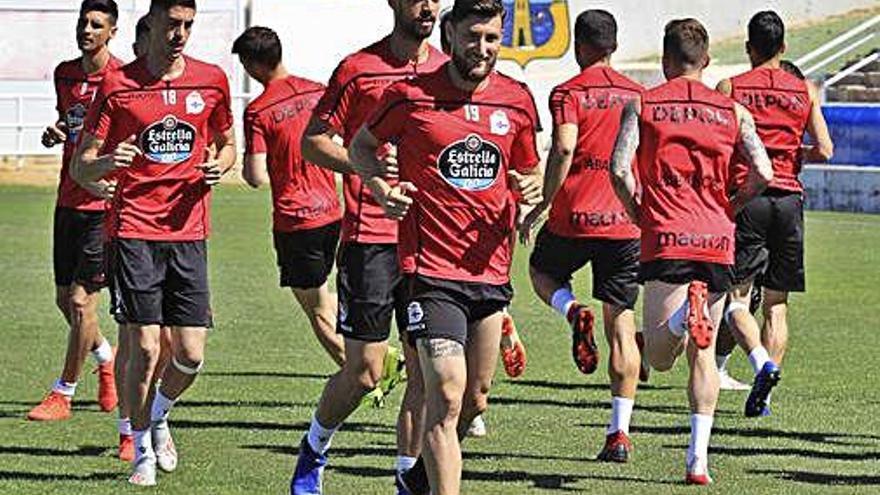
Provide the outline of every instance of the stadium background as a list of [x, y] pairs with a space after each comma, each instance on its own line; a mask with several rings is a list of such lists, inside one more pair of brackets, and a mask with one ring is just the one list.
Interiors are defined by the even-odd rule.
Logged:
[[[54, 425], [30, 425], [21, 420], [58, 372], [64, 343], [62, 322], [52, 303], [49, 236], [59, 149], [46, 151], [38, 144], [41, 129], [54, 119], [51, 74], [58, 61], [76, 56], [73, 33], [79, 1], [71, 0], [0, 0], [0, 243], [0, 314], [4, 314], [0, 357], [0, 493], [121, 493], [125, 468], [112, 458], [114, 422], [92, 402], [93, 379], [84, 376], [73, 421]], [[873, 386], [878, 338], [874, 313], [880, 302], [876, 289], [880, 219], [875, 215], [811, 212], [807, 216], [807, 265], [810, 293], [793, 297], [791, 354], [772, 417], [758, 422], [740, 419], [742, 396], [723, 395], [713, 445], [718, 493], [877, 493], [880, 489], [876, 468], [880, 455], [880, 392]], [[277, 289], [269, 234], [268, 195], [246, 190], [235, 175], [215, 194], [215, 234], [212, 240], [212, 281], [218, 329], [211, 338], [207, 371], [174, 414], [184, 458], [181, 473], [162, 478], [161, 493], [268, 493], [283, 493], [297, 444], [330, 366], [286, 293]], [[585, 379], [568, 363], [566, 335], [556, 317], [533, 297], [525, 273], [527, 249], [519, 249], [513, 277], [518, 294], [513, 310], [530, 351], [530, 367], [522, 381], [500, 379], [488, 418], [490, 438], [466, 444], [465, 489], [472, 493], [676, 493], [686, 426], [683, 365], [668, 375], [655, 374], [639, 396], [634, 421], [637, 461], [627, 466], [604, 466], [590, 461], [601, 442], [607, 411], [607, 380], [602, 372]], [[745, 69], [742, 45], [745, 24], [754, 10], [776, 8], [789, 25], [789, 52], [796, 59], [839, 38], [844, 40], [806, 62], [807, 67], [832, 59], [810, 76], [822, 82], [857, 62], [865, 65], [826, 89], [826, 110], [836, 142], [835, 164], [811, 167], [805, 175], [811, 207], [858, 212], [880, 212], [880, 62], [880, 4], [869, 0], [796, 0], [723, 2], [716, 0], [567, 1], [569, 21], [585, 7], [607, 7], [620, 21], [620, 48], [614, 63], [642, 81], [658, 81], [657, 58], [663, 24], [674, 17], [695, 16], [706, 22], [713, 40], [713, 64], [707, 75], [708, 83]], [[324, 82], [341, 57], [389, 32], [392, 18], [384, 0], [202, 0], [188, 53], [226, 68], [236, 95], [236, 115], [259, 86], [246, 79], [228, 50], [234, 37], [247, 25], [268, 25], [282, 35], [287, 66], [294, 72]], [[393, 453], [392, 423], [399, 398], [397, 394], [386, 409], [361, 411], [340, 435], [328, 479], [328, 493], [388, 493]], [[545, 120], [548, 89], [575, 72], [569, 44], [564, 52], [519, 63], [541, 52], [540, 47], [520, 48], [498, 69], [529, 82]], [[128, 61], [135, 20], [148, 8], [149, 0], [118, 0], [122, 11], [113, 51]], [[747, 364], [737, 355], [733, 373], [747, 377]], [[589, 282], [578, 279], [577, 293], [589, 294]], [[113, 326], [102, 312], [103, 329], [111, 335]], [[562, 32], [555, 23], [549, 38]]]

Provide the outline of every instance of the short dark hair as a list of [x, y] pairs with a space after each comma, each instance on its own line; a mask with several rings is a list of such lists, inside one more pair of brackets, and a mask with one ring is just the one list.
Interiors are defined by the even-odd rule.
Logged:
[[575, 36], [576, 42], [588, 45], [607, 54], [613, 53], [617, 48], [617, 24], [615, 19], [612, 14], [604, 10], [596, 9], [591, 9], [585, 11], [578, 15], [575, 22]]
[[282, 56], [282, 46], [279, 38], [275, 31], [266, 27], [255, 26], [249, 28], [245, 31], [233, 42], [232, 53], [238, 55], [245, 60], [258, 63], [269, 68], [274, 68], [281, 62]]
[[672, 20], [666, 25], [663, 41], [664, 54], [672, 57], [677, 61], [685, 65], [696, 66], [701, 65], [708, 54], [709, 36], [704, 26], [697, 20], [693, 18]]
[[751, 48], [761, 57], [765, 59], [771, 58], [781, 51], [784, 43], [785, 31], [784, 23], [781, 18], [773, 11], [760, 11], [750, 19], [748, 26], [748, 41]]
[[503, 19], [505, 13], [505, 9], [502, 0], [455, 0], [454, 4], [448, 15], [450, 22], [457, 23], [470, 16], [477, 16], [483, 18], [489, 18], [501, 15]]
[[439, 17], [440, 42], [442, 51], [447, 52], [449, 51], [451, 42], [448, 37], [445, 29], [446, 25], [450, 22], [450, 9], [446, 9], [440, 12]]
[[196, 0], [151, 0], [150, 11], [152, 12], [156, 10], [168, 10], [173, 7], [177, 6], [187, 8], [196, 9]]
[[148, 15], [143, 15], [138, 21], [136, 25], [135, 32], [135, 37], [138, 38], [149, 33], [150, 32], [149, 17]]
[[89, 12], [96, 11], [107, 14], [112, 19], [112, 23], [115, 24], [118, 19], [118, 7], [115, 0], [83, 0], [80, 10], [80, 17], [82, 17]]
[[780, 68], [786, 72], [787, 72], [802, 80], [806, 77], [797, 65], [791, 61], [787, 60], [781, 60], [780, 63]]

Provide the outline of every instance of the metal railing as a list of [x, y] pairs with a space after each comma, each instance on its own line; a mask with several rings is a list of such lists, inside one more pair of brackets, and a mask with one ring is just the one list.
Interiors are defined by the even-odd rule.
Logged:
[[[803, 73], [807, 76], [815, 74], [821, 69], [836, 61], [872, 40], [880, 38], [880, 15], [877, 15], [829, 41], [796, 60], [795, 64], [804, 68]], [[843, 44], [843, 47], [807, 67], [804, 65], [813, 61]], [[823, 83], [823, 87], [829, 86], [832, 79], [836, 82], [841, 79], [832, 78]], [[867, 65], [870, 61], [859, 67]]]

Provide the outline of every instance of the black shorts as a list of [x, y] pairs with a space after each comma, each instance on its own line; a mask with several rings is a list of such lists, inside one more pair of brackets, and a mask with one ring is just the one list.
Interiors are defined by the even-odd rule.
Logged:
[[685, 260], [674, 260], [660, 259], [641, 263], [639, 271], [639, 282], [644, 283], [650, 281], [659, 281], [672, 284], [687, 284], [693, 281], [702, 281], [707, 284], [709, 292], [716, 293], [724, 293], [729, 291], [733, 286], [734, 275], [733, 266], [715, 263]]
[[104, 270], [107, 275], [107, 284], [110, 294], [109, 313], [117, 324], [124, 325], [128, 323], [123, 310], [122, 297], [115, 277], [117, 253], [115, 246], [115, 241], [111, 240], [104, 243]]
[[117, 297], [116, 302], [120, 316], [117, 321], [145, 325], [156, 324], [170, 326], [211, 327], [213, 323], [207, 275], [207, 251], [205, 241], [151, 241], [132, 239], [117, 239], [113, 242], [112, 267], [113, 287]]
[[67, 286], [76, 283], [90, 290], [100, 289], [105, 283], [103, 256], [103, 233], [104, 211], [82, 211], [69, 208], [57, 207], [54, 214], [53, 243], [53, 260], [55, 284], [59, 286]]
[[391, 319], [394, 314], [401, 336], [405, 328], [406, 314], [406, 291], [398, 267], [397, 244], [367, 244], [348, 242], [340, 246], [338, 257], [337, 289], [339, 305], [337, 323], [337, 330], [344, 338], [367, 342], [379, 342], [387, 340], [390, 334]]
[[739, 214], [736, 219], [736, 259], [735, 268], [737, 284], [754, 278], [763, 274], [762, 286], [773, 290], [789, 292], [801, 292], [805, 291], [803, 197], [798, 193], [772, 189], [751, 200]]
[[320, 287], [325, 283], [333, 265], [340, 232], [340, 222], [336, 221], [330, 224], [312, 229], [290, 232], [273, 231], [274, 244], [280, 273], [280, 286], [301, 289], [311, 289]]
[[407, 308], [407, 336], [410, 343], [414, 345], [416, 340], [423, 338], [439, 338], [453, 340], [461, 344], [466, 345], [470, 325], [501, 311], [508, 306], [513, 296], [513, 290], [510, 284], [498, 285], [470, 282], [462, 282], [415, 275], [406, 278], [410, 296]]
[[591, 263], [593, 279], [593, 298], [612, 305], [629, 309], [634, 308], [639, 293], [638, 275], [640, 248], [639, 239], [625, 240], [575, 238], [562, 237], [550, 232], [546, 225], [539, 231], [530, 258], [530, 266], [553, 279], [561, 285], [570, 283], [572, 274], [588, 263]]

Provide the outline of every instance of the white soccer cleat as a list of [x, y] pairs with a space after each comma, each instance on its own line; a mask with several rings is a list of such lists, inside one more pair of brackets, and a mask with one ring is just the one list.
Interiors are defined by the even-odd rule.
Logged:
[[136, 460], [133, 464], [132, 472], [128, 480], [130, 484], [138, 486], [155, 486], [157, 477], [156, 464], [157, 464], [156, 457], [145, 455]]
[[746, 391], [751, 389], [750, 385], [740, 382], [732, 377], [726, 369], [722, 369], [718, 371], [719, 377], [719, 386], [720, 390], [733, 391]]
[[472, 437], [479, 438], [487, 436], [487, 429], [484, 421], [481, 415], [474, 418], [471, 423], [469, 427], [467, 432], [467, 436]]
[[156, 456], [156, 461], [160, 470], [170, 473], [176, 469], [178, 462], [178, 456], [173, 439], [170, 432], [167, 421], [156, 422], [151, 425], [152, 439]]

